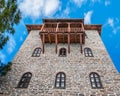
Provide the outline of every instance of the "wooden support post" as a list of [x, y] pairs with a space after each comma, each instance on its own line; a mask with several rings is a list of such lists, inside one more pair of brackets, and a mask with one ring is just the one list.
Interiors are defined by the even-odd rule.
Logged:
[[70, 33], [68, 33], [68, 53], [70, 53]]
[[80, 34], [80, 52], [83, 53], [82, 46], [82, 36], [81, 35], [83, 34]]
[[70, 53], [70, 23], [68, 23], [68, 53]]
[[40, 32], [44, 30], [43, 29], [45, 25], [44, 23], [41, 28]]
[[42, 39], [42, 51], [44, 55], [44, 48], [45, 38], [45, 34], [43, 34]]
[[[45, 39], [45, 35], [46, 34], [42, 33], [42, 52], [44, 55], [44, 47]], [[40, 32], [42, 32], [45, 25], [46, 24], [43, 24], [40, 30]]]
[[75, 43], [77, 43], [77, 32], [75, 32]]
[[[85, 44], [85, 33], [84, 31], [82, 38], [82, 43]], [[88, 38], [87, 35], [86, 38]]]
[[48, 32], [48, 37], [50, 45], [51, 43], [51, 41], [50, 32]]
[[81, 23], [82, 27], [82, 31], [84, 31], [84, 27], [83, 23]]
[[56, 33], [58, 31], [59, 23], [57, 23], [56, 29]]
[[57, 51], [58, 39], [57, 30], [58, 32], [59, 23], [57, 23], [56, 29], [55, 38], [56, 49], [55, 50], [57, 55]]
[[68, 23], [68, 32], [70, 32], [70, 23]]
[[65, 43], [65, 40], [64, 42], [65, 39], [65, 35], [63, 31], [63, 43]]
[[55, 39], [56, 49], [55, 50], [57, 55], [57, 50], [58, 40], [57, 33], [55, 33]]

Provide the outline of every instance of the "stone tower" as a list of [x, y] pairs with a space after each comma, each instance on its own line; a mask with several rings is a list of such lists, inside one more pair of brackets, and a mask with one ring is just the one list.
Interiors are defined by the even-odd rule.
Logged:
[[[27, 38], [15, 57], [13, 61], [12, 70], [8, 73], [6, 77], [2, 78], [7, 81], [1, 84], [3, 84], [4, 89], [1, 88], [1, 95], [6, 96], [120, 96], [120, 77], [115, 68], [102, 42], [100, 37], [101, 33], [101, 25], [84, 25], [84, 19], [43, 19], [43, 24], [39, 25], [26, 25], [28, 30], [29, 34]], [[7, 83], [10, 86], [6, 86]]]

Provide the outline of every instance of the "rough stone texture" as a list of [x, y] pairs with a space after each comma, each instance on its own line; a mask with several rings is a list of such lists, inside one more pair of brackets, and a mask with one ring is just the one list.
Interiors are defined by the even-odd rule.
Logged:
[[[40, 57], [32, 57], [33, 50], [37, 47], [41, 47], [42, 49], [42, 45], [38, 30], [33, 30], [35, 31], [31, 31], [27, 38], [15, 57], [13, 61], [12, 70], [4, 77], [0, 78], [0, 96], [120, 96], [120, 77], [115, 68], [103, 44], [99, 36], [98, 32], [94, 30], [90, 31], [86, 31], [87, 37], [85, 41], [85, 45], [83, 45], [83, 48], [87, 47], [91, 47], [94, 57], [85, 57], [83, 52], [83, 54], [80, 53], [80, 45], [78, 44], [70, 44], [70, 54], [67, 54], [67, 57], [59, 57], [58, 54], [60, 53], [55, 54], [55, 44], [46, 44], [45, 47], [45, 53], [43, 54], [41, 53]], [[104, 88], [102, 89], [92, 89], [90, 84], [89, 75], [92, 72], [96, 72], [100, 75], [102, 83]], [[26, 72], [30, 72], [32, 73], [32, 77], [29, 85], [27, 89], [22, 89], [16, 88], [17, 85], [21, 78], [21, 76]], [[58, 72], [64, 72], [66, 75], [66, 88], [64, 89], [57, 89], [54, 87], [55, 83], [55, 77]], [[67, 49], [68, 48], [67, 44], [58, 44], [58, 49], [59, 49], [63, 47]]]

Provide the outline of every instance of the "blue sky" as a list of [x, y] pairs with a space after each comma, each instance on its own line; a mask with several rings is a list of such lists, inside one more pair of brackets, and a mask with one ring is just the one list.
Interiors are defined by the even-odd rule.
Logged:
[[107, 50], [115, 66], [119, 73], [120, 73], [120, 54], [119, 56], [120, 50], [120, 26], [120, 13], [118, 10], [120, 2], [120, 0], [77, 0], [18, 0], [18, 6], [22, 13], [22, 18], [20, 24], [14, 26], [16, 30], [16, 34], [15, 32], [14, 36], [10, 35], [10, 39], [8, 43], [5, 45], [3, 50], [0, 50], [0, 60], [5, 63], [12, 60], [19, 49], [21, 45], [22, 45], [28, 34], [26, 29], [25, 24], [41, 24], [42, 22], [42, 18], [84, 18], [85, 22], [85, 24], [102, 24], [102, 34], [101, 36]]

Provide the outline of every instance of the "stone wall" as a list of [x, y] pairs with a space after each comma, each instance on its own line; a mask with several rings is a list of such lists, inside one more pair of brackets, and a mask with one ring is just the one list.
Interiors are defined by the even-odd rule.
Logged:
[[[45, 44], [45, 53], [43, 54], [41, 53], [40, 57], [32, 57], [33, 52], [36, 47], [40, 47], [42, 48], [41, 40], [39, 35], [39, 31], [35, 30], [31, 31], [24, 43], [15, 57], [13, 61], [13, 63], [12, 70], [8, 73], [6, 77], [4, 77], [0, 78], [3, 83], [1, 83], [1, 88], [0, 92], [1, 92], [0, 96], [89, 96], [93, 95], [98, 96], [120, 96], [120, 77], [115, 68], [103, 44], [99, 36], [98, 32], [94, 30], [90, 31], [86, 31], [87, 36], [85, 41], [85, 45], [83, 45], [83, 49], [86, 47], [90, 47], [92, 50], [94, 57], [85, 57], [83, 52], [83, 54], [80, 53], [80, 45], [78, 44], [70, 44], [70, 55], [68, 52], [66, 57], [58, 57], [59, 51], [56, 55], [55, 50], [55, 44]], [[103, 87], [105, 87], [102, 89], [92, 89], [91, 86], [90, 82], [89, 75], [91, 72], [96, 72], [100, 75]], [[22, 89], [16, 88], [19, 81], [20, 81], [21, 77], [25, 72], [30, 72], [32, 73], [32, 77], [29, 85], [27, 89]], [[66, 75], [66, 88], [64, 89], [57, 89], [54, 87], [55, 83], [55, 77], [58, 72], [64, 72]], [[63, 47], [67, 49], [69, 45], [65, 44], [58, 44], [58, 50]], [[107, 95], [110, 94], [112, 95]]]

